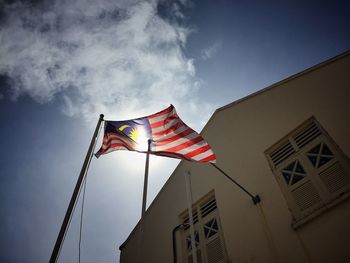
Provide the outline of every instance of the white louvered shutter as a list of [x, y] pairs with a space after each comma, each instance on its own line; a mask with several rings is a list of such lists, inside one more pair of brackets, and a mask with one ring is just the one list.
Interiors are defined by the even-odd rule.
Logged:
[[267, 155], [279, 183], [296, 220], [306, 217], [333, 200], [350, 190], [350, 169], [349, 161], [341, 151], [332, 141], [328, 135], [318, 123], [312, 118], [300, 126], [296, 131], [291, 133], [287, 138], [282, 140], [269, 150], [267, 151]]
[[[213, 197], [208, 199], [204, 202], [199, 203], [194, 210], [194, 219], [195, 235], [197, 250], [197, 256], [198, 262], [213, 263], [221, 263], [228, 262], [227, 258], [227, 254], [226, 250], [222, 231], [215, 197]], [[193, 263], [190, 238], [189, 226], [187, 225], [184, 231], [184, 236], [186, 240], [186, 259], [188, 263]], [[185, 217], [184, 224], [188, 223], [188, 216]]]

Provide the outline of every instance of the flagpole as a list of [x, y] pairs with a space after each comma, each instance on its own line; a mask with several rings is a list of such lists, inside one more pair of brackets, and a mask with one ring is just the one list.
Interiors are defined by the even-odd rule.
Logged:
[[210, 164], [223, 174], [223, 175], [237, 186], [242, 190], [248, 195], [250, 196], [254, 204], [255, 205], [256, 205], [261, 202], [260, 196], [259, 195], [255, 195], [255, 196], [252, 194], [236, 181], [232, 178], [219, 167], [215, 164], [214, 163], [210, 163]]
[[192, 253], [193, 263], [197, 263], [197, 257], [195, 241], [195, 235], [193, 223], [193, 218], [192, 203], [193, 205], [192, 196], [192, 192], [190, 175], [191, 175], [189, 171], [185, 171], [186, 192], [187, 196], [187, 202], [189, 213], [189, 219], [190, 229], [191, 241]]
[[49, 263], [54, 263], [57, 261], [67, 229], [68, 229], [71, 218], [81, 187], [83, 181], [87, 173], [89, 166], [93, 153], [94, 148], [96, 144], [97, 139], [99, 130], [104, 117], [101, 113], [95, 130], [95, 131], [91, 140], [90, 145], [83, 164], [81, 171], [74, 189], [70, 202], [68, 207], [59, 233], [53, 250], [50, 259]]
[[141, 219], [143, 218], [146, 210], [147, 194], [148, 179], [149, 167], [149, 159], [151, 144], [152, 140], [150, 138], [148, 141], [148, 146], [146, 158], [145, 169], [144, 183], [143, 194], [142, 210], [141, 215]]
[[147, 143], [149, 144], [148, 145], [146, 157], [145, 168], [144, 183], [143, 194], [142, 207], [140, 223], [139, 230], [139, 242], [137, 252], [137, 262], [140, 263], [142, 262], [142, 258], [141, 254], [143, 242], [143, 231], [144, 217], [146, 209], [147, 195], [148, 178], [149, 168], [149, 158], [151, 147], [152, 140], [150, 139], [148, 139]]

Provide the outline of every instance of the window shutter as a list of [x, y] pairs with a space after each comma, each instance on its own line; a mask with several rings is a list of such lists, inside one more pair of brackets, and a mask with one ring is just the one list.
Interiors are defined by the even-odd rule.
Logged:
[[320, 204], [322, 202], [321, 198], [316, 189], [310, 181], [305, 182], [305, 183], [291, 191], [292, 195], [294, 198], [297, 205], [300, 209], [303, 213], [304, 212], [313, 207]]
[[[222, 263], [227, 262], [227, 256], [220, 224], [218, 211], [217, 210], [217, 205], [215, 197], [212, 196], [211, 198], [206, 198], [205, 202], [199, 202], [194, 206], [193, 211], [194, 215], [196, 243], [197, 252], [197, 256], [198, 262], [213, 263]], [[183, 221], [186, 225], [184, 229], [185, 240], [186, 250], [187, 248], [186, 255], [187, 262], [192, 263], [193, 261], [192, 257], [192, 253], [188, 221], [188, 215], [186, 215]]]
[[332, 194], [336, 193], [343, 190], [348, 189], [350, 185], [350, 177], [349, 175], [339, 162], [335, 162], [335, 163], [320, 173], [319, 175], [324, 184], [329, 192]]
[[318, 191], [311, 180], [311, 176], [309, 172], [305, 169], [303, 164], [298, 159], [291, 161], [281, 168], [279, 168], [279, 175], [284, 179], [280, 179], [284, 185], [284, 190], [285, 188], [291, 200], [295, 205], [299, 211], [295, 211], [295, 216], [300, 217], [304, 216], [310, 213], [314, 210], [322, 206], [322, 199]]
[[270, 156], [271, 160], [275, 167], [279, 165], [282, 162], [295, 153], [295, 151], [290, 141], [287, 141], [285, 142], [271, 153]]
[[203, 205], [202, 205], [200, 209], [201, 213], [201, 217], [203, 218], [211, 212], [215, 210], [217, 208], [216, 201], [217, 200], [213, 199], [209, 201]]
[[309, 125], [308, 125], [300, 132], [294, 136], [293, 137], [294, 140], [296, 144], [299, 148], [302, 148], [314, 139], [321, 135], [321, 131], [319, 127], [317, 126], [315, 122], [311, 121]]
[[224, 262], [224, 253], [222, 243], [220, 236], [220, 231], [218, 222], [216, 216], [209, 218], [209, 220], [203, 225], [206, 248], [208, 263], [219, 263]]
[[221, 243], [220, 238], [218, 235], [216, 238], [211, 241], [207, 243], [206, 248], [207, 246], [208, 263], [213, 263], [222, 262], [223, 258], [224, 259], [222, 246]]
[[331, 203], [334, 199], [339, 198], [345, 193], [350, 191], [350, 162], [341, 151], [333, 142], [329, 136], [317, 122], [313, 117], [304, 123], [299, 127], [266, 151], [266, 153], [278, 182], [293, 214], [293, 218], [298, 221], [308, 216], [318, 209], [322, 208], [327, 209], [326, 204]]

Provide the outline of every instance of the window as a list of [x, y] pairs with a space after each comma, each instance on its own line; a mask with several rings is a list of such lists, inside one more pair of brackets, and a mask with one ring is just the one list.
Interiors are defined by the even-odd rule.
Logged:
[[341, 151], [335, 144], [330, 137], [315, 119], [311, 118], [300, 126], [293, 132], [266, 151], [266, 154], [278, 182], [286, 199], [294, 218], [293, 226], [297, 227], [301, 223], [309, 219], [319, 211], [326, 208], [336, 200], [347, 197], [350, 189], [350, 166], [349, 161]]
[[[227, 254], [225, 249], [223, 235], [221, 229], [218, 211], [215, 197], [212, 194], [209, 198], [205, 198], [204, 201], [198, 202], [193, 208], [193, 215], [195, 234], [195, 240], [198, 263], [220, 263], [227, 262]], [[193, 263], [192, 255], [192, 251], [190, 231], [188, 211], [180, 220], [185, 224], [183, 235], [185, 257], [185, 262], [189, 263]]]

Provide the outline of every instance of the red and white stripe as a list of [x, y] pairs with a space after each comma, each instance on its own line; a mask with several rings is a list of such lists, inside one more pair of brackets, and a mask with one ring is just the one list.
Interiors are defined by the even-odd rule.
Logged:
[[192, 161], [203, 162], [215, 162], [216, 160], [215, 155], [210, 147], [203, 137], [186, 125], [179, 117], [176, 112], [175, 108], [171, 105], [170, 107], [158, 113], [147, 117], [150, 123], [154, 142], [152, 146], [152, 154], [184, 159]]
[[[151, 146], [151, 152], [152, 154], [200, 162], [215, 162], [216, 160], [215, 155], [206, 141], [196, 132], [187, 126], [179, 117], [176, 112], [175, 108], [172, 105], [164, 110], [155, 114], [146, 117], [150, 124], [153, 142]], [[114, 132], [106, 132], [103, 141], [101, 149], [96, 154], [97, 157], [104, 154], [117, 150], [123, 150], [138, 151], [137, 146], [128, 136]]]
[[118, 150], [134, 150], [134, 145], [132, 141], [127, 139], [125, 136], [123, 136], [113, 133], [106, 133], [103, 139], [102, 146], [98, 152], [96, 154], [97, 157], [101, 156], [100, 155], [109, 153]]

